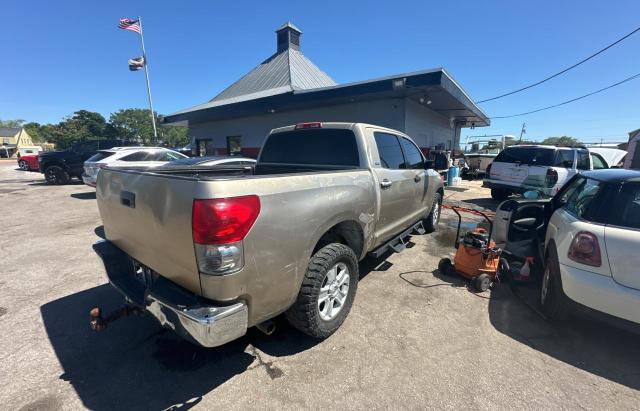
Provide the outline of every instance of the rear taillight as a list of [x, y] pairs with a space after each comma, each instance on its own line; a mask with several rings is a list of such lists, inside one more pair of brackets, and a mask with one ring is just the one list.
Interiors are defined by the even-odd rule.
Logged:
[[488, 165], [485, 172], [485, 176], [488, 180], [489, 179], [491, 178], [490, 174], [490, 170], [491, 170], [492, 163]]
[[193, 238], [195, 245], [196, 256], [200, 272], [207, 274], [218, 275], [237, 271], [244, 265], [242, 241], [252, 227], [260, 212], [260, 201], [257, 195], [217, 199], [196, 199], [193, 204], [192, 225]]
[[568, 253], [568, 258], [576, 262], [590, 266], [599, 267], [602, 265], [600, 248], [597, 237], [592, 233], [585, 231], [581, 231], [576, 234], [571, 243]]
[[320, 122], [307, 122], [303, 123], [300, 123], [295, 126], [295, 129], [305, 129], [322, 128], [322, 123]]
[[545, 179], [545, 183], [546, 187], [553, 187], [558, 181], [558, 172], [555, 170], [551, 168], [547, 170]]

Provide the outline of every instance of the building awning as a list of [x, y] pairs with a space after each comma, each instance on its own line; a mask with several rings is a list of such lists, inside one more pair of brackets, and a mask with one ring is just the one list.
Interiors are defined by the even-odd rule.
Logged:
[[472, 100], [468, 95], [444, 69], [439, 68], [430, 70], [384, 77], [370, 80], [327, 87], [302, 90], [268, 90], [264, 92], [241, 96], [229, 99], [214, 100], [164, 117], [164, 123], [187, 123], [192, 124], [235, 118], [333, 105], [390, 98], [409, 98], [436, 112], [456, 121], [460, 125], [466, 127], [491, 125], [489, 118]]

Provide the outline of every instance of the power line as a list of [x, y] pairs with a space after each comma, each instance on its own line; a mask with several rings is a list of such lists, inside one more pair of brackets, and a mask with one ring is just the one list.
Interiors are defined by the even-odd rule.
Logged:
[[640, 73], [639, 73], [620, 81], [603, 88], [587, 94], [583, 95], [579, 97], [556, 104], [549, 106], [526, 112], [517, 114], [503, 116], [499, 116], [491, 117], [491, 119], [502, 119], [515, 117], [522, 116], [535, 113], [557, 107], [571, 103], [585, 98], [604, 91], [640, 77]]
[[637, 32], [640, 31], [640, 26], [634, 30], [626, 35], [586, 58], [571, 66], [544, 79], [516, 90], [490, 98], [478, 101], [477, 102], [478, 104], [494, 100], [501, 98], [523, 91], [541, 84], [558, 76], [584, 63], [607, 50], [612, 47], [616, 45]]

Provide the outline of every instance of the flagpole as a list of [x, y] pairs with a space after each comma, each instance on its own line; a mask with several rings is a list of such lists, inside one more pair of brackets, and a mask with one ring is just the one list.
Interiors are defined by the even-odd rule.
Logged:
[[140, 28], [140, 34], [143, 56], [144, 61], [143, 64], [146, 80], [147, 91], [149, 104], [150, 109], [153, 128], [154, 137], [153, 144], [157, 146], [157, 131], [156, 127], [155, 116], [152, 103], [152, 99], [150, 87], [150, 83], [147, 65], [147, 60], [144, 42], [143, 30], [141, 17], [138, 17], [138, 20]]

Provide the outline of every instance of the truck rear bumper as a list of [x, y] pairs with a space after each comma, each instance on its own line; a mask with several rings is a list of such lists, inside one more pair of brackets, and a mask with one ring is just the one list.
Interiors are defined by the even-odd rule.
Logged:
[[102, 240], [94, 244], [93, 249], [103, 261], [108, 279], [111, 285], [121, 293], [129, 303], [147, 312], [157, 319], [161, 325], [171, 329], [184, 338], [198, 345], [205, 347], [212, 347], [219, 346], [243, 336], [246, 332], [248, 325], [248, 308], [246, 304], [241, 302], [230, 305], [217, 305], [194, 294], [163, 277], [159, 276], [148, 285], [137, 278], [132, 259], [125, 253], [110, 242]]

